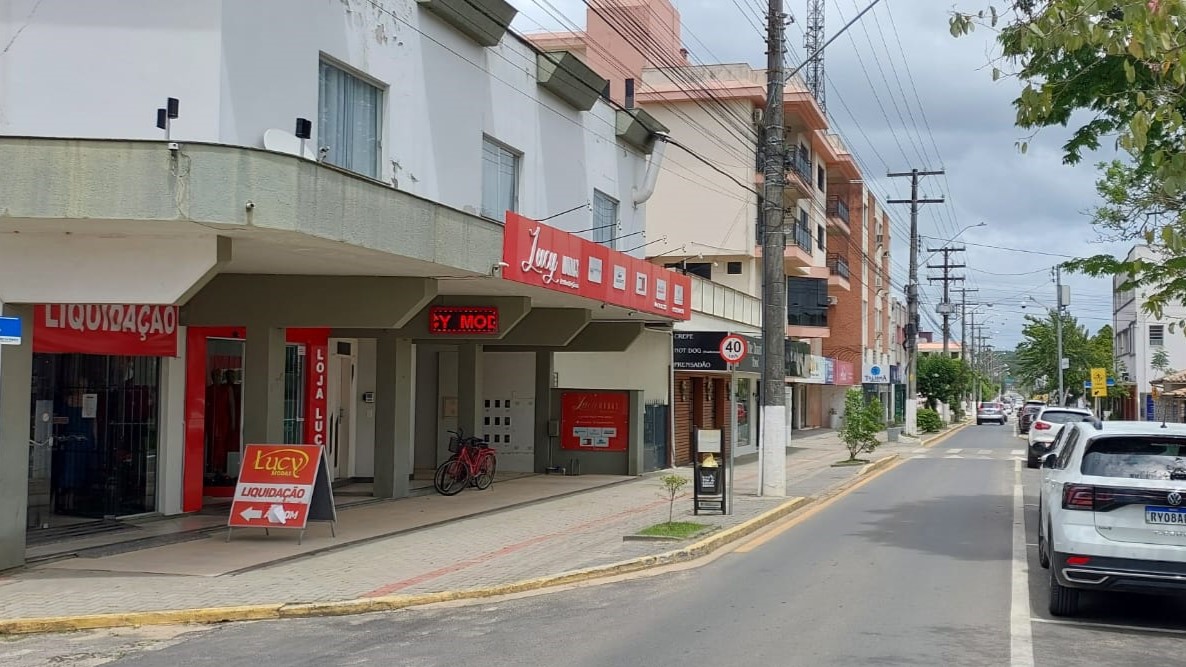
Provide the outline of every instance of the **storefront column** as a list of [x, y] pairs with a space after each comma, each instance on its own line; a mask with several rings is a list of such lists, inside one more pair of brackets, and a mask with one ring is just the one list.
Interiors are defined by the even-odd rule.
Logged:
[[549, 425], [552, 419], [552, 384], [554, 353], [549, 351], [536, 352], [535, 375], [535, 429], [534, 468], [537, 473], [545, 472], [550, 463], [552, 448], [558, 445], [550, 434]]
[[242, 431], [244, 444], [271, 444], [284, 442], [284, 402], [286, 333], [284, 328], [255, 325], [248, 326], [244, 353]]
[[28, 489], [33, 313], [32, 305], [0, 305], [2, 315], [20, 317], [22, 321], [22, 343], [18, 345], [0, 345], [0, 413], [0, 571], [24, 564]]
[[385, 335], [376, 339], [375, 431], [373, 495], [378, 498], [401, 498], [409, 495], [412, 466], [410, 461], [415, 435], [415, 391], [414, 348], [411, 339]]
[[459, 344], [458, 367], [458, 423], [466, 435], [479, 435], [482, 431], [482, 419], [484, 411], [483, 401], [483, 345], [475, 343]]

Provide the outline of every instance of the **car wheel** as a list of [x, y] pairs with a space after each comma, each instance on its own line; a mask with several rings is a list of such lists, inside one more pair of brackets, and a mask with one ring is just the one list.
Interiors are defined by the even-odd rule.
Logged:
[[983, 424], [983, 422], [979, 420], [977, 420], [976, 425], [979, 426]]
[[1050, 574], [1049, 612], [1055, 616], [1073, 616], [1078, 612], [1080, 590], [1067, 587], [1060, 584], [1057, 577], [1056, 568], [1050, 567]]
[[[1039, 468], [1039, 464], [1037, 458], [1031, 453], [1027, 455], [1027, 468], [1034, 469]], [[1038, 530], [1041, 530], [1040, 526]]]

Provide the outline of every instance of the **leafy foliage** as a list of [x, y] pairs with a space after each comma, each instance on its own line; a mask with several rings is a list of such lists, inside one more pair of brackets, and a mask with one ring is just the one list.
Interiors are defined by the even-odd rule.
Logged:
[[1177, 372], [1171, 367], [1168, 352], [1164, 347], [1158, 347], [1151, 356], [1150, 361], [1151, 367], [1163, 377]]
[[669, 518], [667, 524], [672, 524], [673, 520], [674, 504], [675, 500], [681, 496], [681, 490], [690, 482], [687, 478], [674, 474], [669, 474], [660, 478], [664, 492], [663, 497], [669, 501]]
[[[1084, 395], [1083, 383], [1090, 379], [1090, 369], [1094, 367], [1107, 368], [1110, 375], [1115, 375], [1112, 356], [1113, 334], [1110, 326], [1104, 326], [1092, 336], [1072, 315], [1063, 312], [1063, 356], [1069, 360], [1069, 368], [1064, 371], [1064, 385], [1068, 399]], [[1044, 388], [1050, 390], [1057, 388], [1057, 316], [1052, 312], [1045, 318], [1026, 316], [1022, 332], [1023, 340], [1017, 347], [1018, 376], [1027, 386]]]
[[925, 396], [927, 407], [934, 410], [939, 402], [958, 407], [961, 399], [971, 387], [972, 377], [970, 370], [965, 361], [937, 355], [930, 355], [918, 358], [917, 383], [919, 393]]
[[931, 433], [940, 431], [943, 427], [943, 422], [938, 412], [933, 409], [925, 408], [919, 410], [917, 414], [917, 420], [918, 428], [924, 432]]
[[1101, 164], [1097, 189], [1104, 202], [1093, 210], [1093, 222], [1104, 239], [1149, 244], [1157, 258], [1128, 260], [1102, 255], [1071, 261], [1066, 268], [1096, 276], [1123, 276], [1122, 290], [1142, 288], [1149, 294], [1145, 309], [1160, 318], [1166, 305], [1186, 299], [1186, 33], [1186, 0], [1011, 0], [1003, 14], [992, 8], [975, 14], [955, 13], [949, 22], [952, 35], [964, 35], [980, 24], [997, 28], [1001, 57], [993, 71], [994, 78], [1015, 75], [1024, 86], [1015, 102], [1017, 126], [1035, 131], [1046, 127], [1070, 125], [1085, 117], [1064, 146], [1064, 162], [1074, 164], [1110, 139], [1128, 158]]
[[849, 389], [846, 393], [845, 401], [844, 424], [840, 432], [840, 437], [850, 454], [849, 461], [856, 461], [859, 454], [873, 451], [880, 444], [875, 435], [883, 428], [881, 403], [875, 399], [866, 404], [861, 389]]

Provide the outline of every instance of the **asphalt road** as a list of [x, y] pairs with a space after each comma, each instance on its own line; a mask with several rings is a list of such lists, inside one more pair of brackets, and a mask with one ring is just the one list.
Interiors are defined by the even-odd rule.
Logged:
[[[679, 572], [501, 602], [352, 617], [252, 623], [195, 629], [154, 628], [0, 642], [0, 664], [23, 667], [36, 664], [137, 666], [376, 665], [440, 666], [496, 665], [600, 667], [615, 665], [1008, 665], [1069, 665], [1186, 664], [1181, 642], [1186, 631], [1186, 609], [1181, 602], [1113, 597], [1086, 600], [1084, 617], [1068, 624], [1046, 616], [1046, 572], [1037, 566], [1034, 529], [1038, 471], [1020, 470], [1010, 453], [1023, 447], [1007, 427], [971, 426], [920, 458], [910, 460], [816, 511], [758, 537], [705, 566]], [[1014, 534], [1015, 482], [1023, 480], [1027, 532]]]

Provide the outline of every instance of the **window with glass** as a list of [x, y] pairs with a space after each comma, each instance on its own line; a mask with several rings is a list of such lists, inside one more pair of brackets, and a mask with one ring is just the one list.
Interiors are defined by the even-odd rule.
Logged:
[[285, 367], [283, 436], [285, 444], [304, 444], [304, 427], [306, 415], [305, 402], [306, 395], [305, 386], [307, 354], [305, 346], [297, 344], [286, 344]]
[[488, 137], [483, 139], [482, 170], [482, 216], [497, 221], [503, 221], [506, 211], [517, 211], [518, 180], [520, 161], [520, 154]]
[[827, 279], [789, 277], [787, 283], [788, 324], [795, 326], [810, 326], [827, 327], [828, 298]]
[[1158, 324], [1149, 325], [1149, 345], [1154, 346], [1163, 346], [1165, 341], [1164, 329], [1164, 325]]
[[329, 163], [372, 178], [379, 178], [381, 140], [383, 92], [381, 88], [335, 65], [322, 60], [319, 71], [319, 87], [318, 144], [325, 152], [324, 160]]
[[618, 222], [619, 202], [598, 190], [594, 190], [593, 207], [593, 221], [592, 240], [612, 249], [616, 249], [616, 243], [618, 228]]

